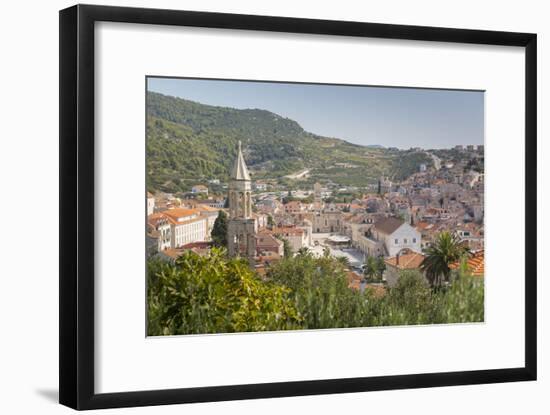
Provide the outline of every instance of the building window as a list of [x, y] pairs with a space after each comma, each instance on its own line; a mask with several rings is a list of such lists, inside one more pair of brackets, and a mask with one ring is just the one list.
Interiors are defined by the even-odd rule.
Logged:
[[416, 238], [413, 238], [413, 243], [416, 243]]
[[404, 239], [404, 244], [407, 244], [407, 238]]
[[395, 239], [394, 241], [397, 246], [398, 243], [398, 239]]

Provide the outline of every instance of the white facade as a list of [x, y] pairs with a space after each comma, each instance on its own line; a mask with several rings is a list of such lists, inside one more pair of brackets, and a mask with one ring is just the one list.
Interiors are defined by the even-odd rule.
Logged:
[[218, 217], [220, 210], [215, 208], [212, 208], [208, 206], [204, 206], [198, 205], [197, 208], [200, 212], [200, 215], [206, 219], [207, 223], [207, 227], [206, 236], [207, 240], [211, 240], [211, 233], [214, 226], [215, 222]]
[[213, 208], [220, 209], [224, 208], [225, 204], [225, 200], [226, 199], [223, 198], [219, 199], [208, 199], [198, 202], [202, 205], [208, 206]]
[[158, 251], [160, 252], [171, 247], [171, 227], [169, 222], [166, 221], [158, 225], [157, 230], [159, 232], [158, 243]]
[[153, 196], [149, 195], [148, 194], [147, 201], [147, 216], [148, 216], [154, 213], [155, 205], [155, 199]]
[[295, 253], [301, 248], [309, 246], [308, 241], [308, 235], [306, 230], [301, 228], [277, 228], [273, 230], [273, 234], [288, 241], [288, 242], [293, 253]]
[[368, 256], [396, 256], [402, 249], [408, 249], [417, 252], [421, 252], [421, 233], [407, 223], [395, 218], [388, 218], [382, 221], [393, 221], [392, 226], [375, 225], [365, 232], [365, 227], [358, 227], [352, 234], [352, 245]]
[[200, 215], [199, 211], [194, 209], [170, 209], [162, 213], [169, 218], [171, 229], [171, 248], [178, 248], [189, 243], [206, 241], [208, 238], [208, 217]]
[[198, 218], [185, 222], [171, 224], [171, 248], [177, 248], [189, 243], [205, 241], [207, 238], [207, 220], [203, 216]]
[[421, 234], [415, 229], [406, 223], [404, 223], [391, 234], [387, 234], [379, 233], [380, 240], [383, 241], [386, 249], [386, 254], [391, 257], [397, 255], [402, 250], [406, 248], [416, 252], [421, 252]]
[[192, 187], [192, 193], [195, 194], [203, 194], [208, 195], [208, 189], [206, 186], [202, 185], [197, 185]]
[[254, 189], [258, 191], [262, 191], [262, 192], [267, 190], [267, 184], [265, 183], [255, 183], [254, 185]]

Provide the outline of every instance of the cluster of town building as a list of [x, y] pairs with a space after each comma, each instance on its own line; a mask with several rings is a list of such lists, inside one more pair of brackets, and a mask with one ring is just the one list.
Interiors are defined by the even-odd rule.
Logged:
[[[484, 175], [466, 168], [471, 156], [457, 162], [439, 160], [434, 166], [418, 165], [418, 172], [398, 183], [393, 183], [390, 177], [380, 177], [377, 188], [348, 203], [328, 203], [324, 201], [335, 191], [316, 182], [312, 189], [294, 191], [271, 191], [266, 183], [253, 184], [239, 145], [239, 149], [225, 197], [208, 196], [208, 186], [196, 184], [188, 197], [178, 198], [169, 194], [147, 194], [147, 243], [149, 255], [159, 255], [174, 259], [188, 249], [202, 254], [210, 249], [214, 224], [220, 211], [224, 210], [228, 214], [227, 239], [229, 255], [245, 257], [260, 272], [285, 254], [285, 241], [293, 254], [304, 248], [318, 254], [328, 248], [336, 257], [349, 251], [355, 253], [350, 258], [350, 286], [360, 288], [361, 268], [368, 256], [383, 257], [386, 265], [384, 279], [387, 285], [395, 284], [402, 269], [419, 269], [424, 257], [423, 250], [431, 244], [441, 231], [453, 232], [472, 252], [469, 262], [475, 275], [483, 275], [484, 257]], [[454, 149], [483, 155], [483, 147], [461, 146]]]

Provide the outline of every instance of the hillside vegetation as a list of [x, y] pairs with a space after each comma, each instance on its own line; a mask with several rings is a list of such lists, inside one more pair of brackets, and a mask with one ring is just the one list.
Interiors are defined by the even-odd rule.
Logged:
[[[149, 91], [147, 98], [147, 186], [149, 191], [188, 191], [192, 185], [210, 179], [226, 180], [236, 154], [237, 142], [241, 139], [246, 160], [254, 179], [269, 178], [283, 181], [284, 176], [306, 169], [310, 170], [309, 181], [332, 181], [340, 185], [351, 185], [361, 187], [374, 183], [381, 174], [398, 179], [404, 178], [416, 170], [419, 163], [431, 164], [430, 158], [422, 152], [388, 150], [378, 146], [361, 146], [335, 138], [324, 137], [307, 132], [295, 121], [261, 109], [236, 109], [206, 105]], [[338, 163], [348, 163], [344, 167]]]

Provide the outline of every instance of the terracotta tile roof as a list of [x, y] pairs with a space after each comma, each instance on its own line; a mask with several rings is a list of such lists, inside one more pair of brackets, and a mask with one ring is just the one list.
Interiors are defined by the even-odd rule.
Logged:
[[[178, 225], [182, 226], [201, 221], [206, 221], [208, 217], [201, 215], [199, 209], [191, 209], [175, 208], [166, 210], [159, 214], [163, 215], [172, 225], [180, 226]], [[197, 217], [183, 221], [179, 221], [178, 219], [193, 215]]]
[[[466, 261], [466, 265], [468, 270], [471, 275], [476, 276], [484, 276], [484, 250], [482, 250], [472, 254]], [[452, 269], [460, 269], [460, 260], [448, 266]]]
[[277, 246], [278, 247], [284, 244], [283, 243], [283, 242], [275, 237], [271, 234], [266, 232], [261, 232], [257, 234], [257, 247], [273, 246]]
[[158, 212], [152, 214], [148, 216], [147, 221], [149, 225], [155, 228], [161, 223], [163, 222], [167, 222], [168, 218], [165, 217], [163, 213], [158, 213]]
[[192, 249], [194, 248], [205, 249], [209, 248], [212, 244], [213, 243], [205, 241], [202, 241], [198, 242], [194, 242], [186, 244], [181, 247], [181, 249]]
[[165, 215], [169, 216], [174, 219], [176, 219], [188, 216], [200, 214], [198, 213], [200, 212], [196, 209], [172, 208], [174, 209], [169, 209], [163, 212]]
[[276, 235], [286, 235], [284, 234], [293, 235], [302, 235], [304, 232], [304, 230], [300, 228], [290, 227], [277, 227], [279, 228], [274, 228], [272, 229], [272, 233]]
[[385, 263], [391, 266], [395, 267], [399, 269], [418, 269], [422, 263], [425, 257], [423, 254], [414, 252], [405, 254], [399, 255], [399, 264], [397, 264], [397, 256], [385, 259]]
[[362, 276], [357, 273], [353, 271], [346, 271], [346, 275], [348, 280], [348, 282], [357, 281], [361, 281], [362, 277]]
[[216, 208], [203, 204], [199, 204], [195, 207], [200, 211], [215, 212], [217, 212], [221, 209], [217, 208]]
[[424, 229], [429, 229], [433, 227], [433, 224], [426, 222], [418, 222], [416, 225], [416, 229], [419, 231], [426, 230]]
[[402, 225], [404, 224], [404, 221], [400, 219], [393, 217], [389, 217], [380, 220], [375, 223], [375, 228], [379, 231], [386, 234], [391, 234], [396, 230]]
[[185, 252], [185, 250], [180, 248], [170, 248], [163, 250], [161, 253], [175, 260]]

